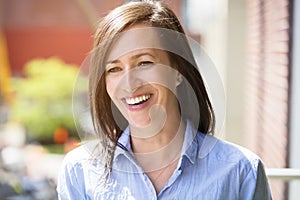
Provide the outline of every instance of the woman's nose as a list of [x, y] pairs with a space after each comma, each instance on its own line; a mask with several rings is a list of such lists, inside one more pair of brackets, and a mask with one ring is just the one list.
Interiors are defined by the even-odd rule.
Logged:
[[144, 81], [143, 80], [143, 75], [137, 73], [137, 71], [133, 69], [129, 69], [131, 70], [126, 71], [121, 81], [121, 85], [122, 89], [130, 93], [132, 93], [137, 90], [140, 86], [142, 86]]

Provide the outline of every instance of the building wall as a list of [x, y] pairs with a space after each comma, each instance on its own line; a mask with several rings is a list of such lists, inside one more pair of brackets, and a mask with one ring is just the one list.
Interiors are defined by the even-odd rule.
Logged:
[[[49, 1], [33, 0], [0, 0], [1, 4], [0, 21], [0, 30], [2, 29], [7, 39], [8, 52], [12, 75], [17, 76], [22, 75], [23, 65], [31, 59], [39, 57], [46, 58], [53, 56], [59, 57], [68, 63], [80, 65], [92, 47], [93, 39], [93, 34], [96, 27], [97, 21], [111, 10], [117, 6], [123, 4], [127, 0], [53, 0]], [[179, 17], [181, 16], [181, 0], [166, 1]]]
[[245, 99], [244, 95], [245, 87], [245, 69], [246, 29], [246, 0], [228, 0], [228, 15], [227, 48], [226, 81], [227, 91], [226, 95], [227, 99], [227, 104], [226, 111], [227, 109], [226, 122], [226, 139], [237, 144], [244, 145], [246, 141], [244, 139], [244, 107]]
[[[263, 160], [266, 166], [270, 168], [278, 168], [287, 167], [288, 151], [288, 114], [289, 92], [289, 57], [290, 43], [290, 25], [289, 0], [248, 0], [247, 3], [247, 53], [246, 74], [247, 74], [245, 95], [246, 93], [246, 108], [245, 112], [246, 118], [245, 122], [246, 130], [247, 146], [258, 154]], [[285, 195], [286, 191], [285, 183], [281, 181], [275, 181], [271, 180], [271, 189], [275, 199], [286, 199]]]

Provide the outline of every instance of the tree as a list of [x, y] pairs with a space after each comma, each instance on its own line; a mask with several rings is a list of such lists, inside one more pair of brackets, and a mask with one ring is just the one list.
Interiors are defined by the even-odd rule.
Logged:
[[78, 67], [74, 65], [70, 65], [57, 58], [50, 58], [48, 59], [35, 59], [29, 62], [25, 66], [25, 78], [16, 78], [13, 80], [16, 92], [16, 96], [12, 110], [12, 117], [24, 124], [30, 137], [32, 137], [40, 142], [53, 142], [53, 133], [59, 128], [66, 128], [70, 135], [76, 136], [76, 130], [73, 118], [72, 107], [72, 96], [73, 86], [78, 73]]

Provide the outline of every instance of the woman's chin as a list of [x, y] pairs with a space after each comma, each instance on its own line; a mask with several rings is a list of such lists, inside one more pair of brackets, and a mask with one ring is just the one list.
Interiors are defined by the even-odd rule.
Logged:
[[153, 137], [160, 133], [163, 128], [165, 124], [165, 121], [163, 120], [152, 120], [148, 117], [146, 118], [138, 117], [134, 116], [136, 117], [132, 117], [129, 121], [130, 121], [129, 125], [130, 123], [131, 134], [133, 137], [146, 139], [149, 138]]
[[151, 123], [151, 120], [148, 115], [147, 117], [144, 116], [131, 116], [129, 120], [128, 120], [131, 127], [144, 129], [145, 128], [149, 127]]

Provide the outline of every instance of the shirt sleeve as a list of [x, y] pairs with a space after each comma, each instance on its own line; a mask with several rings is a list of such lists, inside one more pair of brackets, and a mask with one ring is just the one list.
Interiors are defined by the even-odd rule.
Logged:
[[256, 167], [251, 169], [242, 183], [240, 193], [239, 199], [248, 200], [271, 200], [272, 198], [271, 193], [269, 187], [267, 176], [266, 176], [263, 164], [259, 159], [257, 164]]
[[264, 167], [261, 161], [259, 161], [258, 166], [257, 173], [257, 177], [255, 190], [253, 198], [255, 200], [265, 199], [267, 200], [272, 199], [268, 182], [265, 172]]
[[65, 159], [58, 177], [57, 186], [58, 199], [61, 200], [81, 200], [86, 199], [84, 194], [83, 191], [82, 185], [77, 181], [80, 180], [84, 180], [80, 168], [76, 164], [74, 165], [70, 163], [68, 163], [68, 159], [66, 157]]

